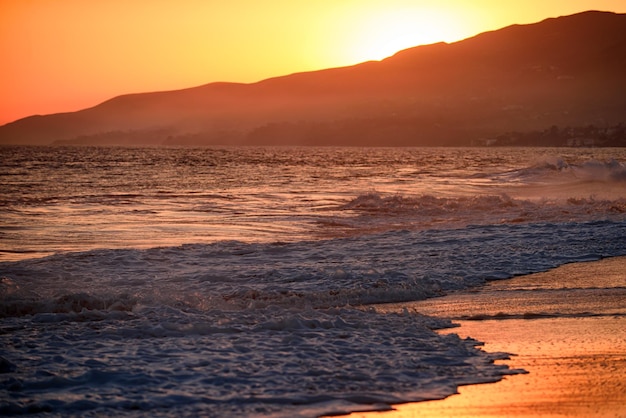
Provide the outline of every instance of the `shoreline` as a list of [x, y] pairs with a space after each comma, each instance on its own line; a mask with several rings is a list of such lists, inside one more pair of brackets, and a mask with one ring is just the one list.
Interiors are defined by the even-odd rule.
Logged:
[[[352, 413], [346, 416], [354, 418], [473, 417], [562, 417], [566, 416], [605, 417], [626, 417], [626, 325], [626, 298], [617, 298], [614, 314], [609, 313], [612, 307], [594, 317], [594, 312], [571, 316], [470, 320], [453, 320], [459, 327], [440, 330], [442, 334], [457, 334], [463, 338], [469, 337], [483, 342], [483, 351], [513, 353], [510, 359], [502, 362], [511, 368], [527, 370], [527, 374], [505, 376], [499, 382], [458, 387], [458, 393], [441, 400], [405, 403], [393, 406], [393, 410]], [[599, 282], [618, 288], [618, 292], [626, 291], [626, 257], [614, 257], [592, 262], [568, 264], [549, 271], [492, 283], [501, 291], [505, 288], [522, 290], [515, 295], [533, 295], [527, 288], [531, 283], [558, 283], [561, 287], [593, 289]], [[420, 312], [421, 302], [400, 305]], [[423, 302], [425, 309], [438, 303], [436, 298]], [[447, 300], [454, 306], [456, 295], [449, 295], [438, 300]], [[471, 304], [472, 295], [464, 294], [461, 302]], [[399, 304], [381, 306], [382, 310], [397, 309]], [[523, 305], [525, 301], [517, 299], [515, 303]], [[482, 288], [476, 295], [484, 293]]]

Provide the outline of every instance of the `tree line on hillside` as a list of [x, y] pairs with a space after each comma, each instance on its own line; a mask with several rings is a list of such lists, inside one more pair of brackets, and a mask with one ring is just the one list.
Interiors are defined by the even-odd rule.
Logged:
[[168, 129], [113, 131], [91, 135], [80, 136], [70, 140], [55, 141], [54, 145], [119, 146], [212, 146], [244, 145], [261, 146], [542, 146], [565, 147], [626, 147], [626, 123], [602, 127], [594, 125], [559, 127], [555, 125], [543, 130], [527, 131], [512, 131], [499, 135], [480, 139], [465, 130], [439, 124], [432, 120], [396, 120], [392, 123], [381, 123], [381, 119], [357, 119], [327, 122], [293, 122], [269, 123], [247, 132], [228, 130], [219, 130], [180, 134]]
[[539, 146], [562, 147], [626, 147], [626, 123], [603, 127], [594, 125], [559, 127], [555, 125], [543, 130], [523, 131], [512, 131], [487, 139], [479, 139], [466, 129], [447, 126], [434, 120], [394, 119], [393, 124], [374, 118], [370, 119], [356, 119], [327, 122], [296, 122], [270, 123], [259, 127], [247, 133], [240, 133], [229, 131], [209, 132], [168, 137], [165, 145], [260, 145], [345, 146]]
[[544, 146], [567, 147], [626, 147], [626, 123], [620, 123], [616, 125], [602, 127], [591, 124], [583, 126], [575, 127], [567, 126], [561, 128], [555, 125], [543, 130], [524, 132], [510, 132], [488, 139], [476, 141], [474, 145], [505, 146]]

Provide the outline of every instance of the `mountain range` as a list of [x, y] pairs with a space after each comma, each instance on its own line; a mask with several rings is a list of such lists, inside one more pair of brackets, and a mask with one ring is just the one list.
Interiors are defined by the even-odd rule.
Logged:
[[527, 132], [558, 126], [608, 126], [626, 122], [626, 14], [591, 11], [525, 25], [514, 25], [453, 43], [440, 43], [410, 48], [381, 61], [366, 62], [352, 66], [287, 75], [249, 84], [233, 83], [212, 83], [182, 90], [125, 95], [113, 98], [94, 107], [74, 112], [28, 117], [0, 126], [0, 144], [167, 145], [303, 145], [400, 146], [466, 145], [510, 131]]

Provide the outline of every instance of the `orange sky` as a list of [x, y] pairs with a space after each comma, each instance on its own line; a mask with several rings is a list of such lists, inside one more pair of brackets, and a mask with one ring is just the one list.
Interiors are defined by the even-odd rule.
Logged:
[[0, 53], [2, 58], [0, 81], [0, 125], [28, 115], [72, 111], [92, 106], [119, 94], [185, 88], [216, 81], [250, 82], [291, 73], [353, 64], [372, 59], [380, 59], [404, 48], [439, 41], [451, 42], [515, 23], [527, 23], [588, 10], [602, 10], [626, 13], [626, 0], [530, 0], [511, 2], [499, 0], [232, 0], [225, 1], [209, 0], [0, 0]]

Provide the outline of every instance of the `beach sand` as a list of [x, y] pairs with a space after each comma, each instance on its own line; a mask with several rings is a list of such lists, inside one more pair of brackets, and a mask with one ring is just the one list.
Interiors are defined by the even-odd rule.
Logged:
[[[509, 319], [469, 320], [455, 321], [460, 327], [440, 331], [444, 333], [454, 333], [484, 342], [484, 351], [515, 353], [506, 363], [512, 368], [521, 368], [529, 373], [508, 376], [496, 383], [459, 387], [459, 393], [442, 400], [395, 405], [393, 411], [353, 413], [352, 418], [471, 417], [626, 417], [626, 292], [626, 256], [587, 263], [569, 264], [548, 272], [491, 283], [484, 290], [471, 295], [453, 295], [427, 301], [402, 305], [425, 313], [445, 315], [453, 311], [459, 316], [464, 309], [470, 315], [514, 314]], [[397, 304], [384, 309], [398, 309]], [[539, 312], [551, 317], [540, 317]]]

